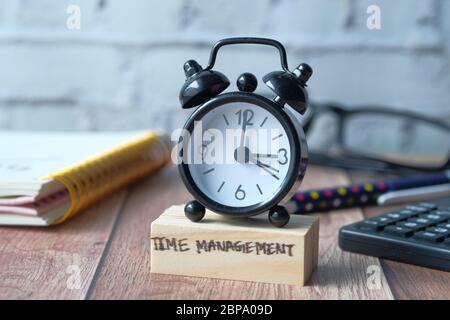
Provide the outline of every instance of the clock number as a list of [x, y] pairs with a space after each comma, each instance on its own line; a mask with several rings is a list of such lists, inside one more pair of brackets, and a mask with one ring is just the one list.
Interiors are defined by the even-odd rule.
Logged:
[[239, 185], [235, 193], [235, 197], [237, 200], [241, 200], [245, 199], [246, 195], [246, 193], [242, 188], [241, 189], [242, 185]]
[[284, 148], [282, 148], [278, 150], [279, 155], [280, 155], [278, 160], [279, 164], [283, 165], [287, 163], [288, 161], [287, 154], [287, 150]]
[[244, 128], [248, 126], [249, 125], [253, 125], [253, 123], [251, 122], [254, 116], [254, 112], [252, 110], [248, 109], [247, 109], [243, 111], [241, 110], [238, 111], [234, 114], [238, 115], [238, 123], [240, 126], [243, 121], [243, 126]]

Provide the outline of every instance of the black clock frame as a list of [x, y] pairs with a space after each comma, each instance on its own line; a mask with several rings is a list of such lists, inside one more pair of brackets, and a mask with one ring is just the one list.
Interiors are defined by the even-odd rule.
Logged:
[[[247, 217], [257, 215], [269, 210], [282, 201], [289, 192], [297, 179], [301, 161], [301, 146], [296, 129], [291, 119], [281, 106], [263, 96], [257, 94], [245, 92], [230, 92], [218, 96], [208, 101], [194, 111], [188, 119], [184, 127], [191, 135], [194, 129], [194, 122], [202, 119], [205, 114], [218, 107], [228, 103], [241, 102], [253, 104], [263, 108], [275, 116], [282, 125], [288, 137], [290, 144], [291, 159], [288, 171], [286, 177], [277, 194], [269, 200], [245, 207], [234, 207], [221, 204], [213, 200], [204, 194], [196, 184], [192, 177], [189, 169], [189, 165], [181, 161], [178, 167], [180, 175], [185, 185], [194, 198], [207, 208], [219, 214], [235, 217]], [[182, 151], [187, 142], [184, 138], [182, 143]]]

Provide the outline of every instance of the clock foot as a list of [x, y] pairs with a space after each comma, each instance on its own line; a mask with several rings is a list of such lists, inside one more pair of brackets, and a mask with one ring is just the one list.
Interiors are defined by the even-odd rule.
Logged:
[[286, 209], [282, 206], [274, 206], [269, 212], [269, 220], [271, 224], [279, 228], [284, 226], [288, 223], [290, 218], [289, 214]]
[[195, 200], [194, 200], [187, 203], [184, 208], [185, 216], [190, 220], [194, 222], [198, 222], [198, 221], [202, 220], [205, 214], [205, 207], [199, 202]]

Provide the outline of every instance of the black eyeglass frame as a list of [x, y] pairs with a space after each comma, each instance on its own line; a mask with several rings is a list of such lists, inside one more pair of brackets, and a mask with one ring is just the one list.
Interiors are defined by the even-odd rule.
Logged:
[[305, 120], [303, 124], [304, 131], [307, 135], [314, 120], [320, 113], [331, 112], [338, 116], [338, 128], [336, 141], [340, 150], [339, 158], [321, 153], [310, 151], [310, 162], [318, 164], [329, 165], [349, 169], [355, 169], [379, 171], [385, 172], [388, 171], [396, 172], [401, 171], [422, 171], [429, 172], [442, 171], [450, 168], [450, 149], [445, 163], [439, 166], [407, 165], [375, 157], [354, 151], [347, 148], [344, 142], [345, 123], [349, 117], [361, 114], [377, 114], [397, 116], [408, 118], [415, 121], [420, 121], [447, 131], [450, 137], [450, 123], [439, 119], [409, 111], [399, 110], [378, 106], [370, 106], [347, 108], [342, 105], [334, 103], [312, 103], [310, 108], [311, 112]]

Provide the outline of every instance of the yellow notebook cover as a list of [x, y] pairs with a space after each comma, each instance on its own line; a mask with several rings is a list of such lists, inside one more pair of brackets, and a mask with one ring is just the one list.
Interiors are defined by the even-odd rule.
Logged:
[[170, 160], [170, 143], [167, 136], [153, 132], [68, 133], [54, 132], [0, 132], [0, 224], [13, 225], [47, 225], [61, 223], [115, 191], [136, 180], [157, 171]]

